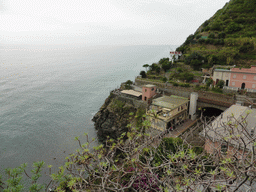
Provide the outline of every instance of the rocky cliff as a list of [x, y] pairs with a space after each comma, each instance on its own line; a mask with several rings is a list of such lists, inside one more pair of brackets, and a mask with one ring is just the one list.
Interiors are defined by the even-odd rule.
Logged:
[[[92, 120], [93, 121], [95, 122], [95, 128], [97, 131], [99, 141], [104, 142], [106, 139], [108, 135], [109, 137], [114, 139], [118, 138], [122, 133], [127, 131], [128, 130], [127, 125], [128, 124], [137, 120], [134, 118], [135, 113], [138, 117], [138, 113], [142, 113], [140, 115], [145, 112], [146, 104], [141, 101], [136, 100], [131, 98], [125, 97], [111, 93], [109, 97], [106, 99], [104, 103], [100, 109], [95, 115]], [[131, 115], [132, 112], [134, 115]]]

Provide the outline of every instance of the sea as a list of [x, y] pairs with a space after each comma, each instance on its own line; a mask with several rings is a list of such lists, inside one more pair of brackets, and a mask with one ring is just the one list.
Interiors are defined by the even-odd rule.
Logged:
[[0, 46], [0, 173], [3, 174], [6, 167], [14, 168], [24, 163], [28, 163], [28, 172], [31, 170], [33, 162], [40, 161], [44, 161], [46, 165], [52, 165], [56, 171], [65, 161], [65, 158], [79, 148], [78, 142], [73, 139], [77, 136], [85, 143], [84, 133], [88, 133], [90, 138], [97, 138], [92, 118], [102, 105], [109, 94], [111, 90], [119, 87], [121, 83], [130, 80], [134, 80], [141, 70], [146, 70], [142, 66], [145, 64], [151, 64], [158, 61], [164, 57], [169, 57], [170, 50], [174, 50], [176, 46], [170, 45], [148, 45], [126, 46], [100, 46], [72, 45], [22, 45], [6, 44]]

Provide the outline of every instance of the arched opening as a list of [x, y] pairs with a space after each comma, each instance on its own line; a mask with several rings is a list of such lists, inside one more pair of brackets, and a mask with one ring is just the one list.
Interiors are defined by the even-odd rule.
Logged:
[[242, 89], [246, 88], [245, 87], [245, 83], [242, 83], [241, 88]]
[[223, 111], [219, 109], [210, 107], [206, 107], [204, 108], [203, 109], [203, 116], [206, 117], [211, 118], [212, 117], [216, 117], [220, 115]]

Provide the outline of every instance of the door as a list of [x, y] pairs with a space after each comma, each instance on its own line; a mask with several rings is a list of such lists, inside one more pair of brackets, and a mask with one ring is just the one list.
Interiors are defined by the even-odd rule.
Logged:
[[246, 88], [245, 87], [245, 83], [242, 83], [241, 88], [242, 89]]
[[229, 80], [226, 80], [226, 86], [228, 86]]

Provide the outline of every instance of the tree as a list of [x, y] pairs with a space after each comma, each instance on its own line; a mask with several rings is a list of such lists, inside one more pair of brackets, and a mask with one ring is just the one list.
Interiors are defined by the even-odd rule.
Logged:
[[223, 80], [219, 80], [217, 84], [215, 85], [219, 88], [222, 89], [224, 86], [225, 82]]
[[142, 66], [146, 68], [146, 73], [147, 71], [148, 66], [149, 68], [149, 64], [145, 64]]
[[140, 74], [142, 77], [142, 78], [146, 78], [147, 76], [145, 71], [141, 71]]
[[166, 73], [168, 69], [169, 70], [171, 67], [171, 62], [166, 62], [162, 64], [162, 68]]
[[213, 85], [213, 79], [212, 78], [208, 78], [206, 81], [206, 85], [209, 87], [212, 83]]
[[157, 67], [158, 68], [160, 67], [155, 63], [153, 63], [153, 64], [149, 66], [150, 70], [152, 71], [156, 71]]
[[125, 85], [125, 89], [131, 89], [132, 87], [131, 86], [133, 83], [133, 81], [129, 80], [127, 80], [124, 85]]
[[[186, 191], [190, 192], [199, 191], [240, 191], [246, 188], [253, 191], [256, 181], [256, 158], [255, 151], [256, 139], [255, 134], [248, 133], [249, 128], [246, 122], [248, 115], [252, 112], [248, 111], [247, 115], [238, 119], [231, 117], [229, 121], [225, 124], [220, 124], [224, 130], [227, 130], [228, 135], [219, 135], [218, 142], [222, 142], [231, 147], [234, 143], [239, 143], [239, 148], [228, 155], [218, 148], [215, 148], [211, 154], [207, 154], [202, 148], [192, 146], [189, 141], [191, 134], [193, 140], [199, 139], [193, 137], [202, 137], [194, 134], [195, 130], [183, 135], [183, 139], [177, 138], [176, 139], [170, 138], [163, 139], [164, 132], [159, 134], [151, 133], [150, 124], [149, 120], [144, 120], [141, 127], [137, 127], [132, 122], [128, 125], [129, 131], [121, 135], [117, 140], [109, 139], [103, 144], [99, 144], [93, 139], [89, 139], [88, 134], [84, 134], [86, 139], [84, 145], [78, 137], [76, 137], [80, 148], [75, 153], [68, 155], [66, 164], [59, 168], [58, 172], [51, 174], [51, 183], [46, 187], [45, 191], [49, 191], [48, 187], [55, 188], [55, 191], [176, 191]], [[21, 166], [19, 169], [13, 170], [8, 169], [6, 173], [11, 175], [8, 182], [0, 179], [0, 186], [5, 192], [10, 191], [21, 191], [21, 172], [25, 171], [25, 166]], [[204, 134], [207, 135], [207, 131], [216, 131], [211, 127], [211, 123], [207, 123], [202, 117], [202, 121], [206, 128]], [[33, 174], [38, 174], [44, 163], [38, 163], [35, 167]], [[39, 186], [35, 186], [29, 191], [42, 191]], [[33, 180], [31, 186], [35, 184], [40, 175], [36, 175]], [[242, 155], [238, 157], [238, 150], [242, 151]], [[130, 116], [136, 118], [132, 112]]]
[[202, 66], [203, 63], [207, 61], [206, 60], [201, 54], [197, 52], [194, 52], [191, 54], [187, 57], [186, 56], [185, 63], [192, 66], [194, 70], [199, 70]]

